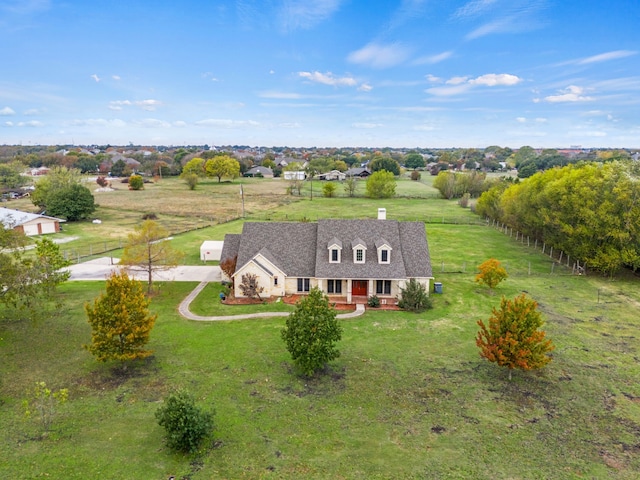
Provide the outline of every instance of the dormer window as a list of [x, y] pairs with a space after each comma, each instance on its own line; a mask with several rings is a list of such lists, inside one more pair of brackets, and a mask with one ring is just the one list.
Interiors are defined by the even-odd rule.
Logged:
[[390, 264], [390, 260], [391, 248], [389, 244], [383, 239], [376, 242], [376, 246], [378, 254], [378, 264]]
[[353, 255], [354, 253], [353, 261], [357, 264], [361, 264], [365, 263], [366, 257], [366, 247], [364, 241], [357, 239], [352, 242]]
[[329, 252], [329, 263], [341, 263], [341, 257], [342, 243], [339, 239], [335, 238], [330, 241], [328, 246]]

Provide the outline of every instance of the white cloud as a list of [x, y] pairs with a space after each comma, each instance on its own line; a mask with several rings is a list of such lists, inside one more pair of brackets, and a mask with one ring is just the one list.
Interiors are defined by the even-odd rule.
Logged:
[[23, 122], [19, 122], [17, 125], [20, 127], [31, 127], [35, 128], [44, 127], [44, 123], [37, 121], [33, 121]]
[[514, 75], [508, 74], [487, 74], [471, 79], [466, 76], [455, 76], [445, 81], [446, 86], [428, 88], [426, 92], [436, 96], [449, 96], [456, 95], [467, 92], [474, 87], [483, 86], [481, 87], [512, 86], [518, 84], [522, 79]]
[[69, 123], [70, 126], [74, 126], [101, 127], [105, 128], [109, 127], [122, 128], [127, 126], [126, 122], [119, 119], [103, 119], [77, 119], [70, 122]]
[[173, 124], [173, 126], [178, 128], [182, 128], [187, 126], [187, 123], [184, 121], [174, 121]]
[[459, 85], [467, 82], [468, 77], [456, 76], [451, 78], [445, 82], [448, 85]]
[[112, 79], [117, 81], [121, 80], [121, 77], [118, 75], [112, 75]]
[[461, 18], [474, 17], [484, 13], [488, 11], [492, 5], [496, 3], [497, 0], [477, 0], [469, 2], [456, 10], [456, 11], [453, 15], [454, 18]]
[[259, 97], [263, 98], [278, 99], [301, 99], [305, 97], [297, 93], [272, 91], [268, 91], [259, 93]]
[[157, 108], [155, 107], [162, 105], [162, 102], [159, 101], [154, 99], [146, 99], [148, 100], [143, 100], [134, 102], [135, 104], [144, 110], [149, 111], [153, 111]]
[[14, 123], [10, 121], [8, 121], [3, 124], [3, 125], [7, 127], [13, 127], [14, 125]]
[[402, 63], [409, 57], [409, 51], [407, 47], [397, 43], [386, 45], [371, 43], [360, 49], [350, 53], [346, 59], [351, 63], [367, 65], [374, 68], [388, 68]]
[[278, 124], [278, 127], [283, 128], [301, 128], [301, 124], [297, 122], [286, 122]]
[[250, 120], [248, 121], [242, 121], [227, 119], [206, 119], [204, 120], [196, 121], [195, 124], [199, 126], [205, 126], [225, 128], [235, 128], [252, 127], [256, 127], [260, 125], [258, 122]]
[[16, 112], [11, 108], [7, 106], [1, 109], [0, 110], [0, 116], [11, 116], [16, 114]]
[[370, 92], [373, 88], [372, 86], [366, 83], [362, 83], [358, 88], [359, 91]]
[[122, 110], [124, 106], [130, 106], [134, 105], [139, 107], [146, 111], [154, 111], [157, 106], [163, 105], [159, 100], [151, 99], [147, 99], [145, 100], [136, 101], [124, 100], [110, 101], [109, 105], [109, 109], [113, 110], [118, 111]]
[[453, 51], [446, 51], [441, 53], [429, 56], [421, 57], [413, 62], [413, 63], [417, 65], [424, 64], [436, 64], [448, 59], [453, 55]]
[[316, 71], [312, 72], [299, 72], [298, 75], [303, 78], [307, 79], [313, 82], [333, 86], [356, 86], [357, 82], [354, 78], [349, 76], [341, 77], [335, 77], [331, 72], [327, 72], [326, 74]]
[[515, 85], [521, 81], [519, 77], [509, 74], [486, 74], [469, 81], [472, 85], [499, 86], [510, 86]]
[[439, 77], [435, 76], [431, 74], [428, 74], [424, 77], [431, 83], [441, 83], [442, 81], [443, 80]]
[[355, 128], [364, 129], [370, 129], [379, 128], [385, 126], [382, 124], [374, 123], [360, 122], [356, 122], [358, 123], [354, 123], [351, 125]]
[[522, 123], [526, 123], [527, 121], [526, 117], [517, 117], [516, 120], [517, 122]]
[[625, 50], [617, 50], [596, 55], [582, 59], [576, 62], [578, 64], [588, 64], [606, 61], [622, 58], [635, 55], [639, 52], [635, 51]]
[[24, 111], [23, 113], [25, 116], [29, 116], [38, 115], [41, 113], [39, 110], [34, 108], [35, 109], [29, 109]]
[[547, 118], [539, 117], [535, 119], [536, 124], [537, 123], [547, 123], [548, 121], [548, 119]]
[[290, 31], [298, 29], [307, 29], [311, 28], [325, 20], [338, 10], [342, 2], [341, 0], [283, 0], [278, 14], [281, 26], [284, 31]]
[[544, 100], [551, 103], [581, 102], [586, 101], [591, 101], [595, 98], [583, 95], [585, 93], [585, 89], [577, 86], [572, 85], [561, 91], [558, 95], [553, 95], [545, 97]]
[[422, 124], [420, 125], [414, 125], [412, 128], [413, 130], [418, 131], [434, 131], [435, 129], [434, 125]]
[[148, 118], [149, 119], [137, 120], [133, 123], [136, 125], [145, 128], [167, 128], [172, 127], [170, 123], [158, 119]]
[[93, 74], [92, 76], [91, 74], [91, 78], [97, 83], [101, 82], [99, 81], [101, 80], [97, 74]]

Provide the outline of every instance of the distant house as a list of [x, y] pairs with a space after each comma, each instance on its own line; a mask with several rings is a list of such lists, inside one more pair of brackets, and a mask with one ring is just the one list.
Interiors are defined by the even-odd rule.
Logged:
[[243, 297], [240, 285], [244, 274], [256, 275], [259, 286], [263, 288], [262, 296], [283, 296], [293, 294], [306, 294], [314, 287], [318, 287], [334, 301], [346, 303], [366, 303], [369, 296], [377, 295], [383, 304], [394, 302], [410, 278], [414, 278], [428, 289], [433, 276], [424, 223], [387, 220], [385, 209], [380, 209], [378, 219], [348, 220], [320, 220], [316, 223], [306, 222], [245, 222], [242, 234], [226, 234], [220, 262], [236, 258], [236, 270], [233, 275], [236, 297]]
[[365, 178], [372, 174], [371, 173], [371, 172], [368, 168], [364, 167], [355, 167], [357, 168], [352, 168], [346, 171], [345, 173], [346, 177], [358, 177]]
[[31, 213], [0, 207], [0, 221], [5, 229], [12, 229], [23, 232], [25, 235], [29, 236], [56, 233], [60, 231], [60, 223], [66, 220], [44, 215]]
[[243, 177], [256, 177], [273, 178], [273, 173], [272, 169], [267, 167], [261, 166], [255, 166], [244, 173]]
[[337, 170], [331, 170], [331, 171], [324, 173], [318, 174], [318, 176], [317, 176], [319, 180], [336, 180], [341, 181], [345, 180], [346, 176], [346, 174]]
[[283, 174], [283, 178], [286, 180], [305, 180], [306, 176], [305, 172], [303, 171], [284, 171]]

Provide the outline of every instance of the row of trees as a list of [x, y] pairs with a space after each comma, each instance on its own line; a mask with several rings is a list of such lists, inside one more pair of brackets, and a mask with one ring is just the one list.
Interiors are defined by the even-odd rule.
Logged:
[[636, 270], [640, 267], [640, 168], [632, 162], [613, 161], [606, 163], [590, 163], [571, 165], [540, 172], [519, 183], [501, 182], [480, 196], [476, 206], [477, 213], [505, 224], [517, 231], [563, 251], [572, 257], [586, 263], [589, 267], [612, 275], [621, 268], [626, 267]]

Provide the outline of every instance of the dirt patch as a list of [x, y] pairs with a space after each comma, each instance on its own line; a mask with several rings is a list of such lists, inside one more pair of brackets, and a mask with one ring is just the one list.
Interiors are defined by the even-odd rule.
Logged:
[[120, 387], [129, 381], [135, 379], [141, 379], [157, 373], [158, 370], [155, 362], [155, 358], [152, 356], [142, 360], [131, 362], [125, 365], [117, 365], [108, 370], [98, 371], [94, 371], [83, 377], [78, 378], [75, 385], [97, 391], [114, 390]]

